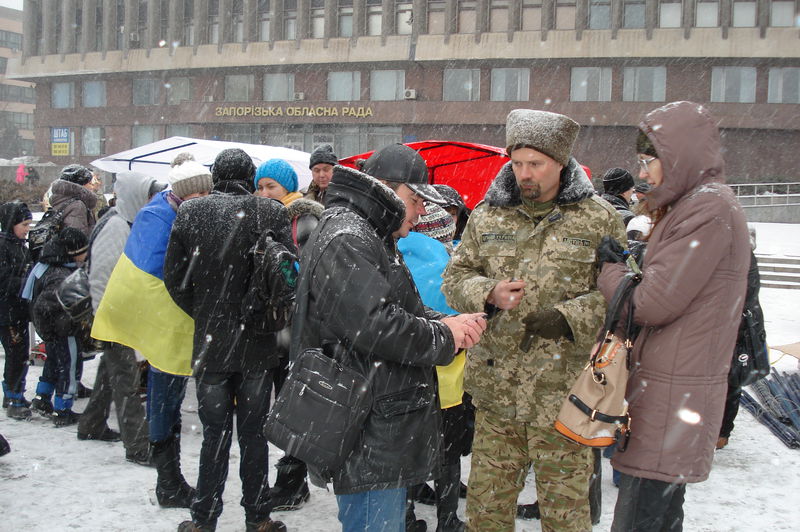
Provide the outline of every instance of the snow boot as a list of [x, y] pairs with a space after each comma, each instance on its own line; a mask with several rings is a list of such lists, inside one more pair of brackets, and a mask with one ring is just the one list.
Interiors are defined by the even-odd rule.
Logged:
[[81, 414], [75, 412], [68, 408], [61, 410], [54, 410], [52, 416], [53, 422], [56, 427], [62, 427], [72, 425], [77, 423]]
[[307, 468], [305, 463], [287, 454], [276, 463], [277, 477], [274, 485], [270, 490], [270, 503], [272, 511], [291, 511], [300, 509], [311, 497], [306, 479]]
[[23, 401], [13, 400], [7, 408], [7, 413], [8, 417], [18, 420], [27, 420], [31, 418], [32, 414], [31, 409], [26, 405], [24, 399]]
[[204, 524], [199, 524], [192, 521], [185, 521], [180, 523], [177, 529], [177, 532], [215, 532], [216, 528], [216, 523]]
[[0, 457], [5, 455], [9, 453], [11, 450], [10, 446], [7, 440], [0, 434]]
[[106, 426], [100, 434], [83, 433], [79, 431], [77, 433], [77, 439], [82, 441], [87, 440], [93, 440], [109, 442], [118, 442], [122, 439], [120, 433]]
[[156, 497], [160, 506], [170, 508], [189, 508], [195, 493], [195, 489], [188, 485], [181, 472], [178, 448], [180, 444], [173, 435], [163, 441], [152, 443], [153, 457], [157, 471]]
[[252, 522], [246, 521], [246, 532], [286, 532], [287, 528], [283, 522], [279, 521], [274, 521], [267, 517], [266, 519], [258, 522]]
[[54, 409], [52, 402], [52, 396], [49, 394], [37, 394], [31, 402], [30, 408], [35, 412], [43, 416], [52, 416]]
[[405, 530], [407, 532], [427, 532], [427, 524], [425, 520], [417, 519], [415, 514], [413, 501], [407, 501], [406, 507]]
[[465, 532], [465, 524], [458, 518], [457, 513], [459, 499], [460, 483], [460, 463], [457, 463], [444, 466], [441, 471], [439, 479], [434, 481], [436, 499], [437, 521], [437, 525], [436, 532]]

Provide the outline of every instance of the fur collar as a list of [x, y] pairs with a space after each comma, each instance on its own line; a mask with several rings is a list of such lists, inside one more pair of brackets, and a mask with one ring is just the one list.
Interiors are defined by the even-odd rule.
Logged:
[[[574, 204], [595, 194], [594, 190], [588, 177], [583, 169], [574, 158], [570, 158], [569, 163], [561, 172], [560, 187], [555, 202], [559, 205]], [[521, 205], [522, 201], [510, 161], [503, 166], [485, 195], [485, 200], [490, 206], [501, 207], [511, 207]]]

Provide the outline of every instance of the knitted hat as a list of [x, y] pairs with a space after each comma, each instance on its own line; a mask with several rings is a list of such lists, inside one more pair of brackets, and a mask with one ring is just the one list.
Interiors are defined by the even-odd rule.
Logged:
[[212, 180], [211, 173], [208, 168], [193, 160], [186, 160], [183, 163], [172, 168], [168, 175], [168, 180], [174, 194], [180, 198], [184, 198], [194, 193], [209, 193], [212, 187]]
[[81, 165], [75, 164], [70, 164], [62, 169], [60, 179], [74, 183], [82, 186], [92, 181], [94, 176], [89, 169]]
[[391, 144], [374, 152], [363, 165], [362, 171], [367, 174], [377, 179], [392, 182], [405, 184], [426, 200], [441, 204], [445, 202], [444, 198], [439, 194], [433, 186], [428, 184], [428, 169], [424, 160], [414, 149], [402, 144]]
[[310, 159], [309, 168], [313, 168], [316, 164], [323, 163], [333, 165], [338, 164], [338, 159], [333, 150], [332, 146], [327, 143], [316, 148], [311, 154]]
[[250, 156], [244, 150], [237, 148], [230, 148], [221, 151], [217, 156], [211, 168], [212, 178], [213, 183], [215, 184], [221, 181], [241, 181], [246, 182], [248, 187], [252, 184], [255, 173], [255, 166]]
[[645, 194], [649, 192], [652, 188], [650, 184], [646, 182], [641, 182], [643, 183], [636, 184], [634, 187], [634, 191], [638, 194]]
[[456, 226], [452, 216], [442, 207], [430, 202], [425, 202], [426, 214], [420, 216], [418, 222], [413, 228], [413, 230], [445, 243], [451, 242], [455, 233]]
[[611, 195], [619, 195], [628, 191], [634, 187], [634, 177], [627, 171], [620, 168], [611, 168], [603, 175], [602, 180], [605, 193]]
[[284, 160], [280, 159], [271, 159], [260, 164], [256, 172], [254, 180], [255, 187], [258, 188], [258, 181], [264, 178], [269, 178], [274, 180], [282, 186], [289, 192], [296, 192], [298, 188], [298, 180], [296, 172], [290, 164]]
[[506, 126], [506, 143], [508, 155], [515, 149], [522, 147], [529, 147], [547, 155], [563, 166], [567, 166], [570, 158], [573, 146], [580, 128], [579, 124], [570, 118], [564, 115], [544, 111], [524, 109], [511, 110], [508, 116]]
[[89, 244], [87, 236], [79, 229], [72, 227], [66, 227], [59, 232], [57, 236], [58, 242], [70, 257], [74, 257], [88, 250]]

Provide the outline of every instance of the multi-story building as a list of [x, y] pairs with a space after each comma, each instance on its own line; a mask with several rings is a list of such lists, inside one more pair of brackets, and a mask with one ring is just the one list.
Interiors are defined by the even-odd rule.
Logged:
[[11, 63], [14, 78], [37, 83], [36, 151], [57, 163], [88, 160], [168, 136], [181, 135], [287, 146], [309, 151], [322, 142], [332, 142], [341, 157], [393, 142], [440, 138], [504, 145], [504, 119], [511, 108], [526, 107], [565, 113], [583, 124], [575, 155], [597, 173], [615, 165], [635, 169], [633, 143], [638, 122], [646, 112], [666, 102], [686, 99], [708, 104], [722, 128], [730, 179], [738, 181], [797, 176], [800, 160], [800, 30], [798, 26], [798, 0], [160, 0], [26, 0], [22, 58]]
[[0, 6], [0, 159], [34, 154], [34, 145], [33, 116], [35, 100], [33, 84], [6, 78], [7, 67], [10, 58], [19, 56], [22, 46], [22, 11]]

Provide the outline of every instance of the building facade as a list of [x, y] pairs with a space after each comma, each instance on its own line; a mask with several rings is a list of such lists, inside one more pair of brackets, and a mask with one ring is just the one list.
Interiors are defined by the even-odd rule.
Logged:
[[9, 60], [20, 55], [23, 41], [22, 33], [23, 27], [21, 11], [0, 6], [0, 158], [9, 159], [20, 156], [34, 154], [34, 121], [35, 91], [31, 83], [5, 78]]
[[596, 174], [616, 165], [635, 171], [634, 141], [639, 120], [649, 110], [672, 100], [692, 100], [708, 105], [722, 128], [730, 181], [798, 180], [800, 161], [800, 33], [797, 0], [410, 0], [25, 0], [23, 55], [10, 63], [13, 78], [36, 83], [36, 153], [59, 164], [75, 160], [83, 162], [172, 135], [212, 138], [285, 146], [309, 151], [321, 143], [332, 143], [340, 156], [352, 155], [393, 142], [432, 139], [462, 140], [504, 146], [504, 119], [510, 110], [524, 106], [567, 114], [583, 125], [574, 154]]

